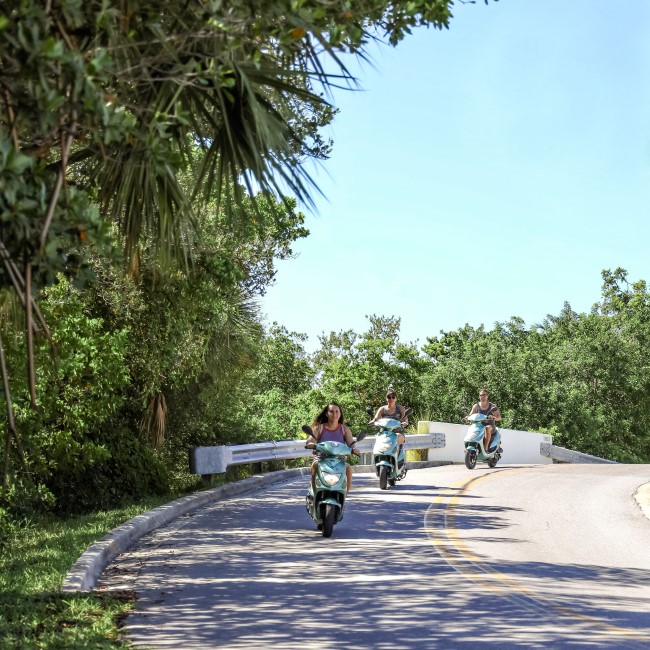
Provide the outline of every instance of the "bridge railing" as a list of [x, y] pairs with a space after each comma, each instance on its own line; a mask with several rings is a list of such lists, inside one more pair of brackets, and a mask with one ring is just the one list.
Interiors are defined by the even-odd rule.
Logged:
[[552, 459], [556, 462], [565, 463], [607, 463], [616, 464], [616, 461], [606, 459], [576, 451], [571, 450], [561, 447], [546, 443], [540, 444], [540, 451], [541, 455]]
[[[190, 472], [204, 476], [223, 473], [232, 465], [253, 464], [310, 457], [313, 451], [304, 448], [305, 440], [272, 441], [250, 444], [190, 448], [189, 456]], [[612, 463], [613, 461], [554, 446], [550, 434], [505, 429], [501, 428], [503, 453], [503, 463], [533, 463], [540, 464], [558, 462], [581, 463]], [[418, 425], [419, 434], [406, 434], [406, 449], [428, 449], [427, 461], [438, 463], [464, 463], [464, 448], [463, 439], [468, 426], [448, 423], [421, 421]], [[358, 444], [361, 454], [360, 465], [372, 464], [371, 454], [376, 436], [368, 436]]]
[[[312, 456], [313, 451], [305, 448], [305, 440], [295, 440], [293, 441], [273, 441], [242, 445], [229, 445], [206, 447], [195, 447], [190, 449], [189, 456], [190, 471], [195, 474], [206, 475], [224, 473], [228, 467], [236, 465], [294, 459]], [[406, 434], [405, 449], [426, 449], [443, 448], [445, 444], [445, 433], [428, 433], [426, 434]], [[357, 444], [362, 456], [372, 452], [376, 436], [368, 436]]]

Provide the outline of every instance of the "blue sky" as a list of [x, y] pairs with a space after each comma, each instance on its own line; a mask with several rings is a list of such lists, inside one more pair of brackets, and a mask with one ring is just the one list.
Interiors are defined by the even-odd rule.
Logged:
[[350, 329], [361, 332], [367, 328], [367, 314], [401, 317], [401, 340], [424, 344], [428, 337], [466, 325], [487, 327], [519, 315], [530, 326], [560, 312], [566, 300], [578, 312], [588, 311], [600, 297], [602, 269], [624, 267], [633, 281], [650, 278], [650, 1], [642, 0], [505, 0], [485, 6], [480, 0], [474, 5], [456, 5], [449, 31], [419, 29], [396, 47], [373, 48], [374, 67], [362, 66], [358, 71], [362, 92], [337, 91], [333, 102], [340, 110], [329, 132], [334, 141], [333, 155], [315, 175], [327, 199], [317, 198], [318, 215], [306, 214], [311, 236], [295, 245], [298, 258], [279, 263], [276, 283], [259, 303], [268, 324], [276, 320], [290, 330], [309, 335], [308, 352], [318, 348], [318, 334]]

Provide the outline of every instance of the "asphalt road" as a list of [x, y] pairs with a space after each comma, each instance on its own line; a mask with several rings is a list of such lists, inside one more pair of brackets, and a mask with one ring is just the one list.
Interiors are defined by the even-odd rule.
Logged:
[[110, 565], [101, 577], [98, 589], [134, 589], [138, 597], [135, 612], [126, 619], [126, 637], [136, 645], [151, 648], [362, 648], [499, 648], [650, 648], [650, 522], [632, 496], [640, 485], [650, 481], [649, 465], [565, 465], [477, 467], [474, 471], [454, 465], [413, 471], [394, 488], [381, 492], [374, 475], [356, 474], [344, 518], [330, 539], [323, 539], [304, 509], [305, 479], [270, 487], [254, 494], [217, 502], [152, 533]]

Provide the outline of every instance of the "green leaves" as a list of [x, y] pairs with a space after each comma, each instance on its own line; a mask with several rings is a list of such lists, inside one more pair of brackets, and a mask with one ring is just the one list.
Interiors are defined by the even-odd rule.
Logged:
[[23, 154], [15, 149], [8, 138], [2, 137], [0, 140], [0, 179], [4, 173], [9, 173], [15, 175], [21, 175], [28, 169], [33, 169], [35, 160]]
[[650, 297], [644, 282], [629, 284], [624, 269], [603, 272], [603, 302], [589, 314], [577, 314], [566, 303], [559, 316], [548, 316], [543, 323], [527, 328], [518, 317], [497, 325], [493, 331], [465, 328], [430, 339], [424, 349], [435, 362], [424, 375], [425, 401], [430, 403], [431, 418], [454, 422], [466, 414], [481, 386], [490, 389], [490, 398], [498, 403], [504, 416], [504, 425], [513, 429], [553, 431], [556, 443], [576, 450], [625, 462], [645, 462], [650, 456], [650, 441], [644, 422], [650, 414], [650, 392], [648, 344], [650, 333]]

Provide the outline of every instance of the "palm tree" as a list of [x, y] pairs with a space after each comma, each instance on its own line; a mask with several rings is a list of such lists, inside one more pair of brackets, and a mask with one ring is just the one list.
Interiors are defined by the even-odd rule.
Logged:
[[[231, 207], [243, 200], [242, 182], [251, 197], [257, 192], [292, 195], [309, 205], [317, 186], [301, 162], [328, 149], [318, 144], [318, 127], [333, 115], [326, 94], [335, 85], [354, 86], [355, 81], [344, 62], [346, 52], [365, 58], [367, 44], [380, 35], [395, 44], [416, 25], [448, 26], [452, 0], [418, 0], [400, 4], [385, 0], [352, 0], [343, 4], [326, 0], [232, 0], [228, 2], [128, 0], [87, 0], [82, 3], [30, 3], [6, 0], [0, 18], [0, 289], [13, 289], [24, 308], [31, 400], [35, 403], [32, 336], [48, 330], [37, 309], [38, 293], [60, 273], [81, 278], [88, 269], [84, 252], [88, 245], [110, 245], [110, 225], [116, 225], [128, 265], [133, 269], [144, 238], [152, 242], [162, 256], [188, 257], [194, 232], [194, 206], [216, 192], [219, 202]], [[189, 169], [195, 170], [193, 185], [185, 190], [179, 178]], [[4, 390], [9, 417], [12, 413], [9, 392]], [[3, 381], [8, 387], [6, 369], [2, 365]]]

